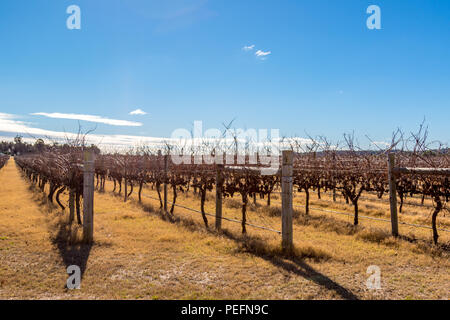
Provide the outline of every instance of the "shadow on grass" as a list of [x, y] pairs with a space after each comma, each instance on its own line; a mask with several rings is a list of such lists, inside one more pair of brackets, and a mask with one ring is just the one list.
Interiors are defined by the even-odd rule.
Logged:
[[[142, 209], [146, 212], [150, 214], [154, 214], [161, 218], [162, 220], [167, 221], [174, 223], [178, 222], [178, 218], [169, 212], [163, 212], [165, 211], [161, 208], [156, 209], [152, 204], [146, 204], [142, 202], [140, 202], [132, 196], [127, 199], [127, 201], [139, 206]], [[112, 192], [108, 192], [108, 194], [116, 198], [123, 198], [123, 195], [117, 193], [110, 191]]]
[[[75, 223], [69, 223], [64, 212], [59, 212], [57, 215], [57, 219], [56, 223], [51, 223], [50, 226], [52, 235], [51, 236], [51, 243], [57, 248], [66, 268], [72, 265], [75, 265], [79, 267], [81, 272], [81, 278], [83, 278], [89, 257], [93, 244], [88, 244], [84, 243], [80, 233], [82, 226]], [[53, 213], [57, 206], [49, 202], [47, 195], [34, 185], [30, 185], [29, 188], [33, 195], [33, 199], [42, 209], [47, 210], [47, 214]]]
[[81, 271], [81, 278], [83, 278], [89, 257], [93, 244], [84, 243], [80, 235], [79, 229], [82, 227], [76, 224], [71, 224], [61, 218], [56, 225], [56, 232], [51, 239], [53, 244], [58, 250], [66, 268], [72, 265], [75, 265], [79, 267]]
[[222, 230], [221, 234], [239, 243], [246, 252], [254, 255], [278, 267], [295, 274], [315, 283], [320, 286], [328, 290], [333, 291], [343, 299], [350, 300], [358, 300], [358, 297], [349, 290], [316, 270], [304, 261], [307, 259], [311, 259], [316, 261], [327, 260], [331, 257], [323, 251], [308, 247], [304, 248], [295, 248], [291, 254], [286, 254], [282, 252], [281, 248], [276, 248], [270, 249], [259, 239], [246, 236], [237, 236], [227, 230]]
[[133, 202], [141, 206], [146, 212], [154, 214], [166, 221], [182, 226], [193, 232], [205, 232], [217, 236], [223, 236], [238, 243], [240, 247], [237, 251], [248, 253], [263, 259], [277, 267], [293, 273], [310, 281], [328, 290], [333, 291], [343, 299], [350, 300], [358, 300], [358, 297], [349, 290], [318, 271], [305, 262], [306, 259], [311, 259], [317, 262], [323, 260], [327, 260], [331, 258], [327, 253], [318, 249], [310, 247], [302, 248], [295, 248], [291, 254], [286, 254], [282, 252], [281, 247], [272, 247], [259, 238], [246, 235], [237, 235], [226, 229], [219, 232], [215, 230], [205, 229], [205, 226], [198, 223], [192, 219], [188, 219], [181, 217], [173, 217], [167, 218], [168, 214], [159, 209], [155, 210], [153, 206], [140, 203], [133, 199], [129, 199]]
[[[50, 210], [56, 209], [56, 205], [50, 202], [48, 198], [48, 195], [38, 187], [36, 185], [30, 184], [29, 184], [28, 188], [28, 189], [32, 194], [32, 200], [37, 203], [39, 207], [45, 207]], [[29, 183], [29, 181], [30, 180], [26, 181]], [[27, 180], [25, 177], [23, 178]]]

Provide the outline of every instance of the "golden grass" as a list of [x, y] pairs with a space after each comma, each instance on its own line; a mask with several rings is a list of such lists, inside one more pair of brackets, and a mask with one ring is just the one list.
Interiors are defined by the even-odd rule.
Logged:
[[[208, 217], [211, 229], [205, 228], [199, 214], [176, 207], [172, 223], [159, 209], [159, 202], [145, 197], [143, 205], [138, 203], [134, 194], [130, 202], [124, 203], [121, 197], [113, 195], [110, 182], [105, 193], [95, 193], [95, 243], [91, 247], [80, 243], [80, 231], [76, 225], [70, 226], [66, 223], [67, 214], [43, 201], [40, 192], [29, 188], [29, 183], [21, 177], [12, 160], [0, 172], [0, 299], [206, 299], [391, 299], [422, 298], [448, 299], [449, 263], [447, 254], [426, 244], [379, 236], [363, 223], [362, 228], [353, 228], [346, 218], [312, 213], [310, 217], [305, 217], [300, 210], [294, 225], [295, 250], [293, 256], [285, 256], [280, 250], [280, 238], [278, 234], [249, 227], [247, 237], [240, 234], [240, 225], [223, 221], [224, 231], [219, 233], [213, 230], [213, 217]], [[266, 214], [274, 209], [266, 209], [258, 199], [259, 206], [250, 206], [248, 221], [281, 230], [279, 214]], [[65, 288], [67, 265], [79, 263], [84, 271], [81, 290], [70, 291]], [[382, 272], [382, 291], [371, 291], [365, 287], [369, 265], [379, 265]], [[198, 197], [191, 194], [179, 196], [179, 204], [198, 209], [200, 205]], [[240, 207], [224, 207], [224, 216], [240, 219]], [[214, 213], [214, 197], [210, 196], [205, 210]], [[155, 197], [155, 192], [146, 187], [145, 194]]]

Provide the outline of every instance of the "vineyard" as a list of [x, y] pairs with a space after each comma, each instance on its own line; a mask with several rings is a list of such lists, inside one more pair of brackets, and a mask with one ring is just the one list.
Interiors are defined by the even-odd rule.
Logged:
[[[94, 148], [72, 147], [49, 147], [39, 153], [16, 156], [0, 172], [3, 179], [11, 182], [1, 186], [2, 224], [0, 228], [0, 260], [4, 268], [0, 270], [0, 296], [13, 297], [63, 297], [146, 298], [164, 297], [175, 298], [333, 298], [346, 299], [390, 297], [401, 298], [412, 296], [445, 298], [449, 292], [445, 284], [450, 239], [448, 211], [449, 184], [448, 177], [449, 158], [446, 150], [431, 152], [413, 152], [394, 150], [380, 152], [338, 151], [333, 149], [298, 152], [293, 147], [279, 159], [280, 170], [264, 175], [266, 166], [247, 157], [240, 164], [230, 163], [194, 164], [199, 153], [185, 159], [187, 163], [176, 164], [168, 150], [148, 150], [125, 154], [103, 154]], [[80, 265], [83, 276], [83, 290], [75, 293], [59, 290], [58, 283], [66, 281], [65, 268], [73, 264]], [[94, 191], [95, 234], [93, 243], [84, 243], [84, 230], [87, 215], [85, 194], [90, 185]], [[365, 290], [366, 268], [374, 264], [382, 268], [385, 292], [379, 293]], [[32, 285], [35, 273], [19, 266], [36, 260], [56, 271], [45, 275], [45, 291]], [[292, 207], [291, 233], [294, 250], [286, 254], [283, 243], [289, 203]], [[393, 238], [391, 196], [394, 189], [398, 200], [398, 234]], [[285, 154], [292, 155], [292, 162], [286, 164]], [[389, 160], [395, 157], [394, 166]]]
[[[445, 222], [439, 229], [438, 217], [440, 213], [445, 215], [450, 194], [449, 174], [450, 158], [446, 152], [438, 153], [398, 152], [394, 153], [398, 173], [390, 177], [387, 153], [341, 152], [327, 150], [320, 152], [296, 153], [293, 160], [292, 181], [297, 197], [302, 196], [304, 215], [309, 216], [311, 194], [316, 194], [319, 200], [325, 194], [330, 193], [334, 203], [338, 197], [342, 197], [348, 205], [352, 206], [353, 226], [360, 225], [359, 204], [363, 198], [382, 201], [389, 197], [390, 179], [393, 179], [397, 196], [400, 200], [399, 210], [401, 214], [407, 198], [415, 199], [420, 198], [419, 206], [432, 208], [430, 224], [417, 226], [432, 229], [434, 244], [438, 243], [440, 229], [447, 233]], [[241, 165], [203, 164], [174, 164], [169, 155], [163, 155], [159, 152], [148, 152], [139, 154], [97, 154], [95, 162], [96, 190], [104, 192], [107, 181], [112, 184], [112, 192], [123, 196], [124, 203], [136, 192], [140, 204], [148, 189], [155, 194], [160, 208], [171, 221], [175, 220], [175, 207], [183, 207], [176, 202], [181, 194], [192, 192], [198, 196], [199, 202], [197, 208], [187, 208], [199, 213], [206, 228], [211, 228], [210, 216], [215, 216], [206, 211], [205, 207], [209, 194], [215, 190], [216, 199], [237, 199], [241, 212], [239, 219], [222, 217], [222, 208], [216, 211], [216, 228], [220, 229], [221, 221], [226, 220], [240, 224], [242, 234], [246, 234], [248, 226], [279, 232], [276, 227], [256, 225], [248, 221], [247, 213], [250, 205], [262, 200], [269, 207], [274, 204], [272, 198], [282, 191], [280, 173], [269, 175], [261, 174], [262, 165], [250, 164], [248, 156]], [[54, 200], [65, 211], [65, 206], [60, 197], [65, 191], [69, 192], [70, 221], [73, 221], [76, 214], [78, 224], [82, 224], [80, 201], [83, 195], [83, 150], [79, 148], [70, 148], [66, 150], [50, 151], [45, 153], [16, 157], [16, 162], [31, 182], [42, 190], [48, 185], [48, 199], [52, 204]], [[194, 156], [186, 162], [194, 163]], [[431, 202], [425, 205], [425, 198]], [[393, 234], [397, 235], [398, 231], [393, 230]]]
[[0, 155], [0, 169], [3, 168], [9, 159], [9, 156], [4, 155]]

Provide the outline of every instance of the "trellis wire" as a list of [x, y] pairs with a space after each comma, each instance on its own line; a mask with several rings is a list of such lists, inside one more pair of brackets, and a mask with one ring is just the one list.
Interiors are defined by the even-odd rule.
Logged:
[[[311, 206], [309, 208], [313, 210], [332, 213], [344, 215], [349, 216], [353, 216], [353, 214], [331, 210], [324, 209]], [[422, 225], [414, 224], [403, 222], [399, 222], [399, 224], [417, 228], [432, 229], [432, 227]], [[265, 227], [256, 225], [250, 223], [246, 223], [246, 225], [257, 228], [281, 234], [280, 231]], [[359, 215], [360, 218], [365, 219], [378, 221], [390, 223], [390, 220], [378, 218]], [[176, 204], [174, 205], [177, 207], [183, 208], [190, 211], [202, 214], [201, 211], [180, 205]], [[242, 221], [230, 218], [222, 217], [221, 219], [236, 223], [242, 223]], [[437, 231], [450, 232], [450, 230], [438, 228]], [[158, 199], [150, 196], [144, 195], [145, 197], [160, 201]], [[303, 206], [294, 204], [293, 206], [299, 208], [303, 208]], [[204, 214], [208, 216], [214, 217], [216, 216], [211, 214], [207, 213]], [[276, 204], [282, 204], [279, 202], [275, 201]]]
[[[309, 208], [313, 210], [327, 212], [339, 214], [349, 216], [353, 216], [353, 214], [346, 213], [333, 210], [329, 210], [310, 206]], [[414, 224], [403, 222], [399, 222], [399, 224], [420, 228], [432, 229], [432, 227], [428, 227], [428, 226]], [[358, 215], [358, 217], [365, 219], [380, 221], [385, 222], [392, 222], [389, 220], [365, 216]], [[437, 228], [438, 231], [450, 232], [450, 230]], [[294, 207], [303, 208], [303, 206], [299, 205], [293, 205]], [[282, 203], [276, 202], [277, 204], [281, 204]]]
[[[281, 234], [281, 231], [280, 231], [265, 227], [246, 222], [245, 225], [252, 227], [269, 231], [276, 233]], [[176, 204], [173, 206], [182, 208], [193, 212], [202, 214], [202, 212], [195, 209], [184, 206], [182, 205]], [[231, 222], [238, 223], [242, 224], [242, 221], [234, 219], [223, 217], [220, 218], [223, 220], [229, 221]], [[146, 195], [144, 195], [145, 197], [159, 201], [161, 199], [156, 198]], [[205, 215], [213, 217], [215, 217], [216, 216], [208, 213], [205, 213]]]

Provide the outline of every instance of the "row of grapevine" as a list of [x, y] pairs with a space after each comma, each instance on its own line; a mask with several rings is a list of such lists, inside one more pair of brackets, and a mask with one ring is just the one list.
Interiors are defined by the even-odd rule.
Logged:
[[48, 199], [52, 204], [55, 198], [58, 205], [64, 210], [66, 206], [60, 201], [60, 196], [64, 191], [68, 190], [73, 193], [76, 207], [78, 224], [81, 224], [80, 200], [83, 194], [83, 168], [82, 164], [83, 154], [82, 149], [78, 148], [70, 148], [63, 150], [56, 150], [48, 151], [37, 154], [33, 154], [15, 157], [16, 164], [21, 168], [27, 178], [43, 192], [48, 185]]
[[[113, 154], [97, 155], [95, 162], [95, 173], [97, 177], [97, 187], [99, 191], [104, 191], [106, 179], [112, 181], [114, 187], [113, 191], [123, 195], [125, 201], [137, 190], [139, 201], [142, 201], [142, 192], [145, 185], [151, 186], [158, 193], [161, 209], [165, 209], [169, 215], [173, 216], [178, 193], [192, 190], [200, 196], [200, 208], [205, 226], [209, 224], [205, 210], [206, 195], [218, 187], [217, 182], [218, 172], [222, 178], [219, 186], [224, 197], [239, 197], [241, 202], [242, 222], [242, 232], [246, 234], [247, 209], [249, 202], [257, 197], [268, 200], [266, 204], [270, 205], [270, 198], [274, 190], [280, 190], [280, 174], [268, 175], [261, 174], [262, 165], [249, 164], [248, 157], [243, 165], [199, 164], [176, 164], [171, 161], [171, 157], [148, 152], [137, 154]], [[376, 193], [380, 199], [388, 193], [389, 183], [387, 160], [386, 154], [365, 153], [349, 151], [339, 152], [329, 150], [325, 152], [295, 153], [293, 179], [294, 188], [299, 192], [304, 192], [306, 196], [305, 214], [309, 214], [309, 192], [314, 191], [320, 196], [321, 192], [331, 191], [335, 194], [339, 193], [354, 206], [354, 225], [359, 224], [358, 203], [364, 193]], [[74, 193], [76, 199], [78, 223], [81, 223], [79, 204], [83, 191], [82, 148], [72, 148], [67, 150], [58, 150], [15, 158], [17, 163], [32, 182], [44, 190], [45, 184], [49, 186], [48, 198], [52, 203], [54, 197], [61, 208], [65, 209], [59, 198], [62, 193], [67, 190]], [[432, 215], [432, 224], [435, 243], [438, 239], [436, 224], [438, 214], [446, 208], [450, 195], [449, 175], [421, 174], [399, 175], [396, 180], [397, 192], [402, 202], [406, 195], [420, 195], [430, 197], [434, 202], [434, 211]], [[403, 167], [446, 168], [450, 167], [448, 153], [428, 154], [405, 152], [397, 152], [398, 165]], [[171, 189], [172, 199], [169, 209], [162, 194], [164, 187]]]
[[178, 193], [189, 191], [191, 188], [200, 195], [200, 209], [204, 223], [208, 228], [208, 221], [205, 210], [206, 195], [216, 187], [216, 178], [217, 172], [220, 168], [223, 178], [222, 194], [226, 197], [232, 197], [238, 194], [242, 200], [242, 232], [246, 234], [246, 212], [249, 199], [258, 195], [262, 198], [267, 196], [270, 200], [270, 195], [279, 181], [278, 176], [262, 176], [256, 168], [246, 167], [224, 167], [214, 164], [190, 165], [184, 164], [176, 165], [167, 157], [160, 155], [120, 155], [103, 155], [96, 158], [97, 187], [103, 191], [106, 179], [113, 181], [114, 187], [113, 192], [124, 193], [124, 202], [128, 199], [137, 186], [139, 201], [142, 201], [142, 191], [144, 185], [150, 185], [158, 192], [161, 210], [164, 206], [162, 194], [162, 187], [166, 185], [171, 188], [173, 197], [170, 209], [167, 210], [169, 214], [173, 215]]
[[9, 159], [9, 156], [5, 155], [0, 155], [0, 169], [1, 169], [5, 166]]
[[[172, 191], [173, 199], [169, 213], [173, 214], [178, 194], [192, 189], [200, 194], [200, 207], [206, 227], [208, 223], [204, 208], [206, 193], [213, 190], [216, 186], [217, 171], [221, 168], [223, 179], [222, 191], [225, 197], [239, 196], [242, 203], [242, 233], [246, 232], [245, 226], [247, 205], [252, 197], [266, 198], [269, 206], [271, 192], [281, 189], [279, 175], [262, 175], [259, 170], [261, 166], [249, 165], [234, 166], [206, 165], [185, 164], [177, 165], [168, 160], [166, 165], [164, 156], [147, 154], [141, 155], [127, 155], [103, 155], [98, 157], [96, 163], [97, 180], [103, 188], [106, 178], [114, 182], [114, 190], [121, 194], [124, 188], [124, 202], [130, 197], [136, 187], [138, 187], [139, 202], [142, 198], [143, 185], [150, 185], [158, 192], [161, 208], [163, 208], [162, 187], [165, 183]], [[293, 183], [298, 192], [305, 192], [306, 198], [305, 214], [309, 214], [309, 193], [314, 190], [320, 198], [321, 191], [326, 192], [330, 190], [343, 195], [346, 200], [354, 206], [354, 224], [358, 225], [358, 202], [364, 193], [376, 193], [379, 199], [388, 194], [389, 184], [386, 154], [334, 153], [317, 154], [297, 154], [294, 163]], [[422, 175], [399, 176], [397, 180], [397, 191], [402, 203], [406, 196], [422, 195], [433, 199], [435, 206], [431, 223], [436, 230], [436, 217], [444, 208], [450, 197], [449, 177], [444, 175]], [[409, 153], [398, 153], [399, 165], [404, 166], [438, 168], [450, 168], [449, 155], [417, 155]]]

